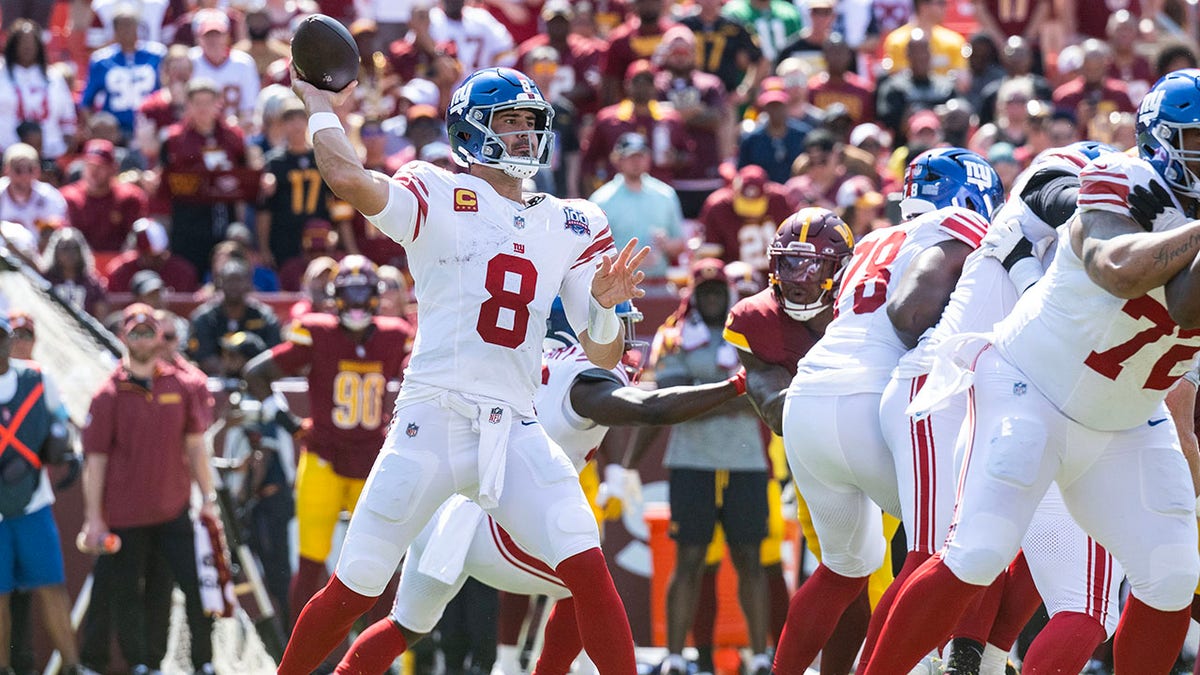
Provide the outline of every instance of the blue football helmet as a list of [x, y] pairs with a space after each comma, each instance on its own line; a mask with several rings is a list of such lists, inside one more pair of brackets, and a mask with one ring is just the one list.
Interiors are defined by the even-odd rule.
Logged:
[[910, 161], [905, 173], [903, 199], [900, 204], [903, 220], [909, 220], [924, 213], [950, 206], [955, 206], [970, 209], [988, 218], [1004, 203], [1004, 189], [1001, 179], [984, 157], [963, 148], [948, 147], [928, 150]]
[[[553, 143], [552, 125], [554, 110], [531, 79], [518, 71], [507, 68], [489, 68], [472, 73], [453, 93], [446, 116], [449, 139], [456, 160], [462, 167], [477, 163], [502, 169], [508, 175], [519, 179], [532, 178], [538, 170], [549, 166]], [[501, 134], [492, 130], [495, 113], [514, 109], [532, 111], [535, 116], [534, 128], [529, 131], [514, 131]], [[532, 156], [514, 156], [509, 154], [503, 137], [528, 134]]]
[[1139, 107], [1136, 124], [1138, 150], [1141, 157], [1150, 163], [1178, 195], [1200, 199], [1200, 178], [1188, 166], [1188, 162], [1200, 162], [1200, 148], [1184, 149], [1182, 133], [1184, 129], [1200, 127], [1200, 69], [1183, 69], [1169, 73], [1161, 78], [1143, 98]]
[[[636, 338], [635, 325], [644, 319], [642, 312], [635, 307], [631, 300], [616, 304], [614, 311], [625, 328], [624, 343], [624, 353], [620, 362], [631, 380], [635, 382], [648, 361], [650, 351], [650, 342]], [[559, 349], [578, 344], [578, 338], [568, 321], [560, 297], [556, 297], [547, 320], [547, 333], [542, 347], [547, 350]]]

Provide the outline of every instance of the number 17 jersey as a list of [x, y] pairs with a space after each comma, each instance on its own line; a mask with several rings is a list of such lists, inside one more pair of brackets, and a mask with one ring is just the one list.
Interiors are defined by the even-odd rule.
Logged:
[[525, 206], [500, 196], [486, 180], [467, 174], [454, 174], [423, 162], [410, 162], [390, 180], [390, 199], [382, 212], [367, 219], [407, 250], [418, 306], [417, 335], [401, 396], [423, 396], [416, 391], [425, 386], [472, 394], [509, 404], [527, 416], [533, 413], [533, 399], [540, 381], [543, 336], [554, 297], [561, 294], [569, 323], [577, 334], [586, 328], [591, 281], [601, 256], [616, 253], [605, 215], [597, 206], [582, 200], [563, 200], [547, 195], [532, 195]]
[[895, 331], [886, 311], [887, 300], [896, 290], [906, 270], [921, 252], [944, 241], [954, 239], [977, 249], [988, 228], [988, 220], [974, 212], [960, 207], [947, 207], [920, 216], [902, 224], [872, 232], [858, 242], [842, 280], [834, 306], [835, 316], [822, 337], [800, 362], [792, 388], [802, 387], [809, 392], [818, 385], [822, 394], [843, 395], [859, 393], [881, 393], [890, 379], [892, 370], [907, 348]]

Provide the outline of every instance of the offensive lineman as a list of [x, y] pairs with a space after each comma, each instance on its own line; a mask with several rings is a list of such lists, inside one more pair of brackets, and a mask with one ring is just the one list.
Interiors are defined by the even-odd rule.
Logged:
[[[335, 671], [339, 675], [379, 675], [407, 648], [430, 633], [447, 605], [470, 575], [499, 590], [526, 595], [547, 595], [557, 601], [546, 629], [543, 650], [535, 671], [539, 675], [561, 675], [567, 673], [581, 648], [572, 597], [555, 572], [515, 543], [506, 531], [472, 502], [459, 495], [450, 498], [409, 548], [392, 615], [363, 631]], [[557, 347], [544, 354], [542, 382], [535, 399], [538, 422], [581, 471], [612, 425], [674, 424], [707, 412], [746, 392], [744, 373], [723, 382], [646, 391], [634, 386], [639, 368], [624, 365], [629, 361], [644, 362], [644, 354], [606, 371], [592, 364], [577, 343]], [[633, 326], [642, 316], [630, 303], [621, 303], [617, 309], [625, 325], [627, 353], [646, 345], [633, 339]]]
[[635, 251], [636, 239], [617, 254], [603, 213], [588, 202], [521, 192], [521, 182], [549, 164], [554, 110], [527, 76], [511, 69], [495, 68], [472, 73], [453, 93], [446, 117], [455, 158], [469, 173], [451, 174], [421, 161], [408, 164], [392, 178], [363, 169], [333, 110], [351, 95], [354, 83], [335, 95], [317, 89], [294, 76], [293, 85], [309, 112], [318, 166], [329, 186], [408, 252], [418, 303], [417, 337], [388, 435], [350, 524], [335, 574], [302, 612], [278, 672], [288, 675], [307, 675], [346, 634], [354, 620], [379, 596], [408, 547], [445, 499], [458, 492], [480, 504], [526, 550], [551, 567], [576, 598], [579, 632], [589, 655], [604, 675], [627, 675], [635, 670], [632, 633], [599, 545], [598, 528], [569, 459], [533, 419], [533, 398], [538, 382], [542, 329], [555, 295], [561, 295], [568, 319], [590, 361], [606, 369], [617, 365], [623, 351], [622, 327], [612, 307], [645, 293], [636, 287], [645, 275], [636, 270], [650, 249]]
[[867, 675], [904, 672], [946, 635], [955, 616], [1008, 565], [1050, 481], [1056, 481], [1073, 518], [1120, 562], [1133, 588], [1113, 640], [1115, 672], [1156, 675], [1170, 672], [1186, 633], [1193, 590], [1200, 575], [1193, 487], [1174, 424], [1163, 403], [1167, 390], [1194, 364], [1200, 341], [1200, 295], [1192, 272], [1200, 245], [1200, 222], [1193, 220], [1200, 195], [1200, 70], [1188, 69], [1164, 75], [1141, 102], [1137, 121], [1139, 158], [1108, 153], [1082, 170], [1077, 215], [1069, 222], [1044, 277], [1018, 300], [1012, 312], [994, 328], [991, 343], [974, 364], [973, 433], [968, 435], [956, 522], [942, 554], [926, 561], [898, 594]]
[[[868, 234], [856, 246], [835, 301], [835, 317], [820, 340], [801, 360], [784, 404], [783, 435], [789, 463], [798, 488], [808, 504], [822, 548], [822, 563], [793, 597], [775, 660], [776, 673], [801, 673], [812, 663], [846, 608], [866, 587], [869, 575], [882, 564], [885, 547], [880, 510], [900, 516], [895, 469], [879, 425], [879, 398], [899, 357], [940, 317], [968, 254], [980, 246], [991, 214], [1004, 198], [1000, 179], [982, 157], [961, 148], [940, 148], [925, 152], [910, 163], [905, 178], [905, 223]], [[950, 208], [933, 210], [942, 202], [953, 204]], [[905, 312], [894, 310], [902, 301]]]

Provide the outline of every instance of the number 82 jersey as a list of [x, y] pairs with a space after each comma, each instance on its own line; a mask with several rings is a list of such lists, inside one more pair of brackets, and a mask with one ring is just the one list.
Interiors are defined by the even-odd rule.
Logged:
[[382, 212], [367, 219], [407, 250], [418, 306], [417, 335], [405, 380], [406, 393], [425, 386], [479, 395], [508, 404], [532, 417], [534, 395], [539, 385], [543, 338], [553, 299], [560, 294], [569, 323], [578, 334], [586, 328], [592, 276], [602, 255], [616, 253], [606, 217], [597, 206], [582, 200], [563, 200], [547, 195], [533, 195], [525, 207], [501, 196], [485, 180], [468, 174], [453, 174], [423, 162], [410, 162], [391, 179], [390, 198]]

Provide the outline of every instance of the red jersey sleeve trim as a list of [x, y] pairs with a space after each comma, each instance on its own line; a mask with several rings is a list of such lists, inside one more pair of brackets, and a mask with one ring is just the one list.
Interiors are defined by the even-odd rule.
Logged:
[[575, 269], [594, 260], [599, 256], [610, 251], [615, 251], [615, 244], [609, 227], [606, 227], [600, 231], [588, 248], [582, 252], [570, 269]]
[[954, 238], [966, 243], [974, 249], [979, 247], [983, 238], [986, 234], [989, 223], [977, 214], [965, 214], [955, 213], [944, 219], [940, 225], [941, 229]]
[[429, 191], [420, 178], [408, 173], [402, 173], [396, 176], [397, 182], [411, 192], [417, 200], [418, 210], [412, 238], [415, 241], [419, 234], [422, 224], [426, 221], [428, 214], [428, 202], [427, 198]]

